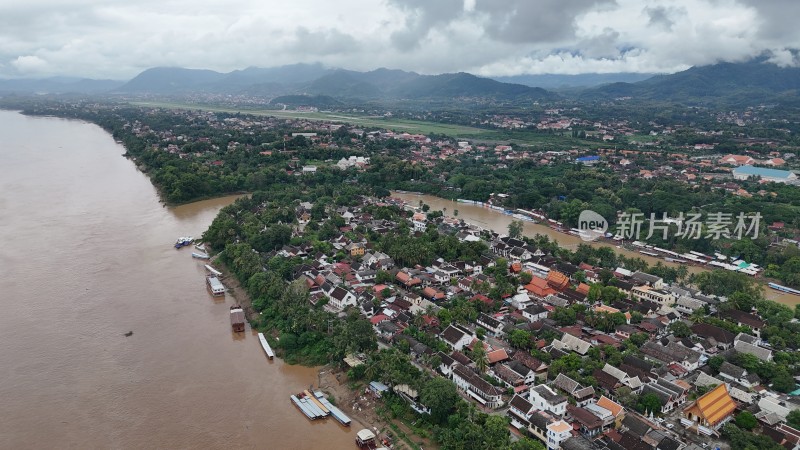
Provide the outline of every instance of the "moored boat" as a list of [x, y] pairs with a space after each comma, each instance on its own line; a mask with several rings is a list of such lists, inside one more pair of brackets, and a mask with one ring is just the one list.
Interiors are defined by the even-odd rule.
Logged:
[[189, 245], [194, 241], [194, 237], [188, 236], [190, 237], [179, 237], [174, 245], [175, 248], [178, 249]]
[[306, 399], [294, 395], [290, 395], [290, 399], [295, 406], [305, 415], [311, 420], [315, 420], [321, 417], [313, 408], [309, 406]]
[[214, 276], [207, 276], [207, 285], [210, 291], [213, 296], [225, 296], [225, 288], [218, 278]]
[[259, 339], [262, 347], [269, 358], [269, 359], [273, 359], [275, 355], [264, 335], [263, 333], [258, 333]]
[[202, 259], [206, 260], [210, 258], [210, 257], [208, 254], [196, 252], [192, 252], [191, 254], [193, 258]]
[[331, 403], [327, 399], [321, 391], [314, 391], [314, 395], [329, 411], [331, 416], [332, 416], [344, 426], [350, 426], [351, 419], [346, 415], [338, 408]]
[[355, 442], [358, 447], [362, 449], [373, 449], [377, 448], [376, 436], [371, 430], [367, 429], [363, 429], [358, 432], [356, 437]]
[[204, 267], [209, 273], [217, 277], [219, 277], [223, 275], [222, 273], [211, 266], [207, 264]]
[[796, 295], [800, 295], [800, 290], [795, 289], [785, 286], [777, 284], [778, 283], [769, 282], [768, 285], [771, 288], [782, 292]]
[[235, 332], [245, 332], [245, 316], [244, 311], [242, 307], [238, 305], [234, 305], [230, 307], [230, 317], [232, 329]]

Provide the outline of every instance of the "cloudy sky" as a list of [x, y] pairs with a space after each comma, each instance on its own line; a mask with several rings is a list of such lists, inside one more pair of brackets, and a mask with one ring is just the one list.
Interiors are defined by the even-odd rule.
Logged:
[[129, 79], [144, 69], [156, 66], [177, 66], [228, 71], [252, 66], [267, 67], [300, 62], [321, 62], [327, 66], [363, 70], [385, 67], [428, 73], [466, 71], [487, 76], [551, 73], [670, 72], [721, 61], [739, 61], [766, 54], [778, 65], [798, 65], [798, 58], [790, 50], [800, 48], [800, 0], [318, 0], [0, 0], [0, 78], [64, 75], [98, 78]]

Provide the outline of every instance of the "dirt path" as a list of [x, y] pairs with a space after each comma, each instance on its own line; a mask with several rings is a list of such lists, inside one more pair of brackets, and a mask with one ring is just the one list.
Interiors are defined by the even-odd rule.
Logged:
[[356, 425], [361, 428], [369, 428], [375, 431], [375, 427], [382, 432], [387, 428], [380, 418], [375, 410], [377, 404], [377, 400], [373, 398], [371, 394], [365, 394], [362, 389], [355, 391], [351, 390], [347, 383], [345, 374], [340, 370], [325, 366], [320, 370], [319, 381], [319, 386], [321, 390], [335, 399], [335, 405], [348, 415], [355, 423], [351, 426]]

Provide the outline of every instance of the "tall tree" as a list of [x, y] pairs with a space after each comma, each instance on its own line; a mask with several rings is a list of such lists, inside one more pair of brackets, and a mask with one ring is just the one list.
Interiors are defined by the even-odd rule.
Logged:
[[474, 346], [470, 353], [472, 358], [476, 365], [476, 368], [481, 372], [486, 372], [489, 363], [487, 353], [482, 341], [477, 341]]
[[513, 238], [518, 238], [522, 236], [523, 226], [523, 222], [518, 220], [513, 220], [508, 226], [508, 235]]
[[446, 423], [449, 416], [454, 410], [460, 399], [458, 393], [454, 384], [445, 378], [440, 377], [436, 377], [425, 383], [420, 393], [420, 399], [423, 405], [431, 409], [431, 417], [435, 423], [440, 424]]

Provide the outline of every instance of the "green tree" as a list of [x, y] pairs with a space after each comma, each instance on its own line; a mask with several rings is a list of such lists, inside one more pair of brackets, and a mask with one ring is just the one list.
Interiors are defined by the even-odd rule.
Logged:
[[785, 366], [777, 366], [775, 369], [771, 378], [772, 386], [776, 391], [787, 393], [796, 389], [796, 382], [791, 374]]
[[507, 417], [499, 415], [488, 415], [485, 420], [483, 427], [483, 431], [482, 448], [507, 448], [510, 443], [510, 435], [508, 427], [509, 423], [509, 419]]
[[691, 330], [688, 325], [687, 325], [682, 321], [676, 321], [669, 325], [668, 329], [671, 333], [677, 337], [681, 338], [685, 338], [690, 336], [693, 334]]
[[546, 450], [546, 448], [540, 440], [536, 439], [532, 439], [527, 437], [523, 437], [511, 444], [511, 450]]
[[471, 358], [475, 363], [477, 369], [481, 372], [486, 372], [489, 363], [488, 358], [487, 352], [484, 346], [482, 341], [477, 341], [474, 346], [470, 353]]
[[648, 414], [652, 412], [654, 414], [660, 414], [662, 406], [661, 400], [653, 393], [649, 393], [643, 395], [639, 397], [636, 407], [637, 411], [643, 414]]
[[787, 421], [789, 425], [796, 429], [800, 429], [800, 410], [795, 409], [790, 412], [787, 416]]
[[735, 422], [737, 426], [741, 429], [746, 430], [751, 430], [755, 428], [758, 424], [757, 420], [753, 414], [748, 411], [743, 411], [735, 417]]
[[520, 349], [526, 349], [530, 348], [532, 335], [529, 331], [518, 329], [512, 329], [508, 335], [508, 339], [510, 344], [514, 347]]
[[556, 307], [552, 314], [551, 318], [556, 321], [559, 326], [565, 326], [574, 325], [576, 322], [576, 312], [573, 308], [565, 307]]
[[523, 222], [519, 220], [513, 220], [508, 226], [508, 235], [513, 238], [518, 238], [522, 236], [523, 226]]
[[724, 357], [718, 356], [712, 356], [708, 361], [709, 366], [712, 370], [714, 374], [720, 373], [719, 372], [721, 366], [725, 361]]
[[642, 332], [640, 333], [635, 333], [631, 335], [629, 339], [632, 344], [637, 347], [641, 347], [646, 342], [649, 340], [649, 335], [646, 333]]
[[423, 405], [430, 408], [431, 412], [430, 416], [434, 423], [443, 424], [447, 422], [448, 417], [454, 410], [460, 399], [459, 395], [454, 384], [445, 378], [437, 377], [426, 382], [420, 392], [420, 399]]

